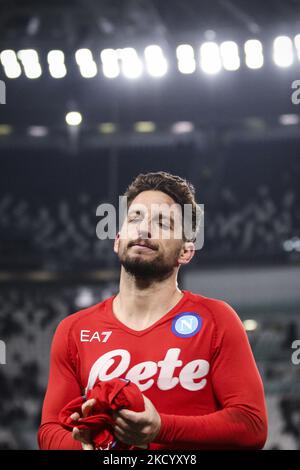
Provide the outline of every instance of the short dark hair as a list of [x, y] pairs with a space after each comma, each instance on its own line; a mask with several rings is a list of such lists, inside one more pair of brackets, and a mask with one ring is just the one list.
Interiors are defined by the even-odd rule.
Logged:
[[182, 212], [184, 209], [184, 205], [187, 204], [191, 205], [192, 209], [192, 229], [193, 233], [191, 237], [184, 236], [184, 241], [195, 241], [197, 232], [199, 228], [200, 216], [201, 210], [195, 200], [195, 189], [192, 183], [176, 175], [163, 171], [153, 172], [138, 175], [127, 188], [124, 194], [127, 198], [128, 209], [137, 195], [144, 191], [153, 190], [162, 191], [171, 197], [175, 202], [181, 206]]

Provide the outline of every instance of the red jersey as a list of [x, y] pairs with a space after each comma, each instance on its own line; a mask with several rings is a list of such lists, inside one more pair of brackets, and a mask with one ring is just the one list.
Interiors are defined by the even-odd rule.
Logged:
[[267, 416], [262, 382], [242, 323], [233, 309], [222, 301], [183, 291], [184, 295], [175, 307], [146, 329], [139, 331], [129, 328], [115, 317], [112, 307], [114, 296], [98, 304], [69, 316], [60, 323], [54, 335], [51, 350], [49, 381], [43, 407], [42, 420], [38, 433], [38, 440], [40, 449], [81, 449], [81, 444], [73, 439], [71, 433], [62, 428], [58, 420], [59, 411], [71, 400], [93, 387], [96, 379], [107, 380], [117, 377], [129, 379], [137, 385], [144, 395], [150, 399], [160, 414], [162, 423], [159, 434], [153, 443], [149, 444], [149, 449], [258, 449], [264, 446], [267, 430]]

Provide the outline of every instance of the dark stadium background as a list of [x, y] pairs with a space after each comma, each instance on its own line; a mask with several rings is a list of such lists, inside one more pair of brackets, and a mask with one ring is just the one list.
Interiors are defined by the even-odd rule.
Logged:
[[[6, 364], [0, 364], [0, 449], [37, 449], [36, 435], [47, 378], [50, 341], [56, 326], [63, 317], [109, 296], [117, 290], [119, 267], [110, 241], [96, 239], [96, 207], [103, 202], [115, 203], [133, 177], [142, 172], [164, 170], [187, 178], [195, 185], [198, 202], [205, 205], [205, 243], [189, 267], [179, 273], [182, 288], [227, 300], [237, 311], [244, 322], [265, 385], [270, 427], [266, 449], [300, 449], [300, 366], [292, 362], [292, 343], [300, 337], [300, 106], [292, 102], [293, 82], [300, 79], [300, 45], [295, 40], [292, 47], [294, 62], [285, 68], [275, 64], [272, 57], [273, 39], [283, 35], [294, 39], [300, 32], [300, 4], [297, 0], [239, 1], [177, 0], [37, 1], [1, 0], [0, 5], [0, 77], [6, 84], [6, 104], [0, 104], [0, 339], [6, 344]], [[160, 44], [168, 64], [167, 75], [155, 78], [146, 73], [132, 80], [121, 75], [113, 80], [104, 76], [99, 55], [102, 49], [135, 47], [140, 58], [148, 44]], [[238, 70], [206, 75], [199, 65], [199, 46], [209, 39], [219, 43], [230, 40], [238, 44], [241, 62]], [[31, 80], [23, 73], [14, 79], [6, 76], [2, 51], [32, 49], [38, 52], [42, 75]], [[191, 74], [179, 73], [175, 48], [180, 44], [191, 44], [195, 50], [196, 70]], [[245, 63], [243, 44], [250, 39], [258, 39], [263, 45], [264, 65], [252, 70]], [[91, 49], [98, 73], [92, 78], [82, 77], [73, 55], [80, 48]], [[48, 71], [47, 52], [57, 49], [65, 53], [66, 76], [55, 80]], [[69, 111], [81, 112], [83, 122], [78, 126], [68, 126], [64, 118]]]

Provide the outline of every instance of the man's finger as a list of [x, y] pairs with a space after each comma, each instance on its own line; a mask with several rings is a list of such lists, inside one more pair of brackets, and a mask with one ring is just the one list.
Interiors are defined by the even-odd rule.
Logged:
[[[125, 420], [121, 417], [120, 416], [115, 419], [115, 425], [116, 425], [122, 429], [124, 431], [130, 431], [132, 427], [132, 425], [131, 423]], [[131, 424], [131, 426], [129, 425]]]
[[123, 442], [125, 442], [124, 439], [130, 443], [134, 442], [138, 442], [141, 438], [141, 435], [139, 431], [136, 432], [136, 431], [132, 429], [128, 430], [124, 430], [124, 429], [117, 425], [115, 425], [113, 429], [115, 437], [118, 438], [122, 438]]
[[95, 405], [96, 401], [95, 399], [88, 399], [82, 406], [82, 414], [84, 418], [88, 416], [93, 406]]
[[79, 419], [80, 418], [80, 414], [77, 412], [76, 412], [71, 415], [70, 416], [71, 419], [75, 421]]
[[80, 433], [78, 428], [74, 427], [72, 431], [72, 437], [76, 440], [80, 440], [79, 437], [80, 437]]
[[94, 448], [92, 444], [88, 444], [82, 443], [82, 446], [83, 450], [94, 450]]
[[130, 440], [131, 442], [130, 436], [129, 436], [120, 429], [121, 428], [115, 427], [114, 430], [115, 437], [120, 441], [126, 444], [131, 444]]
[[138, 442], [141, 440], [138, 436], [129, 435], [120, 431], [120, 429], [117, 429], [115, 432], [115, 436], [119, 441], [124, 443], [128, 445], [132, 445], [136, 447], [138, 447], [142, 449], [146, 449], [148, 448], [148, 444], [142, 444]]
[[87, 437], [84, 431], [79, 430], [78, 428], [74, 427], [72, 433], [72, 435], [74, 439], [79, 441], [85, 444], [90, 445], [91, 443]]
[[126, 419], [132, 422], [138, 422], [140, 413], [134, 412], [130, 410], [125, 409], [121, 409], [118, 413], [121, 417]]
[[126, 437], [124, 436], [128, 435], [125, 431], [118, 426], [116, 426], [118, 425], [114, 426], [114, 432], [117, 437], [117, 434], [122, 437]]

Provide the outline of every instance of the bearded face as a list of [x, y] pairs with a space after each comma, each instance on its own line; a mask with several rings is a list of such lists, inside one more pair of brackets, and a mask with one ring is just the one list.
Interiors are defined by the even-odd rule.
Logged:
[[170, 276], [178, 265], [178, 258], [182, 249], [183, 243], [182, 239], [174, 237], [174, 216], [167, 210], [153, 210], [153, 208], [163, 204], [166, 208], [172, 204], [174, 206], [174, 201], [167, 195], [159, 191], [146, 191], [139, 194], [132, 203], [130, 207], [125, 221], [119, 234], [119, 238], [115, 243], [115, 251], [118, 255], [121, 264], [128, 273], [138, 278], [150, 281], [165, 279]]

